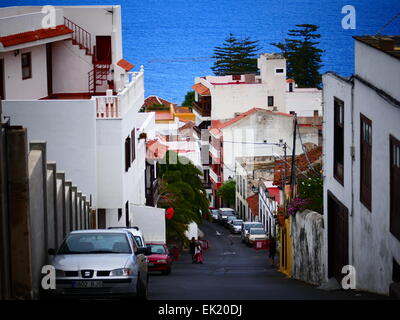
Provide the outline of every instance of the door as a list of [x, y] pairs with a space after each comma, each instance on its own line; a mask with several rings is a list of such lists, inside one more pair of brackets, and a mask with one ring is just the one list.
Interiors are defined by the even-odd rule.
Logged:
[[4, 71], [4, 60], [2, 59], [0, 59], [0, 100], [5, 100], [5, 88]]
[[96, 57], [97, 63], [102, 64], [111, 64], [112, 57], [111, 54], [111, 36], [96, 36]]
[[344, 266], [349, 264], [349, 253], [348, 249], [349, 245], [348, 234], [348, 230], [349, 226], [348, 221], [348, 210], [332, 193], [328, 191], [328, 277], [335, 277], [340, 283], [344, 275], [340, 272]]

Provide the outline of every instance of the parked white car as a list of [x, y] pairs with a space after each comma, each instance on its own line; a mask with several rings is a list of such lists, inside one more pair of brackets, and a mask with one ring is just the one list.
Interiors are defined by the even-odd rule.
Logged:
[[262, 228], [250, 228], [248, 236], [248, 240], [247, 243], [251, 246], [252, 246], [259, 240], [268, 240], [267, 235], [264, 229]]
[[56, 288], [47, 292], [54, 297], [102, 298], [107, 297], [117, 298], [124, 297], [134, 297], [147, 298], [148, 276], [146, 259], [139, 257], [150, 254], [147, 248], [137, 246], [132, 234], [126, 230], [81, 230], [71, 232], [63, 242], [57, 252], [53, 249], [49, 249], [49, 254], [54, 256], [51, 263], [56, 268]]
[[241, 235], [241, 239], [243, 243], [249, 242], [248, 241], [248, 235], [250, 228], [263, 228], [263, 227], [262, 223], [258, 222], [244, 222], [242, 225]]

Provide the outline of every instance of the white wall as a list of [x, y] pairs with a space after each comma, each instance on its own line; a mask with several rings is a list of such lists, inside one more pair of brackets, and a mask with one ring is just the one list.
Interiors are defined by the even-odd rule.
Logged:
[[14, 125], [22, 125], [28, 129], [28, 141], [36, 140], [40, 141], [43, 140], [47, 142], [47, 159], [53, 161], [57, 161], [57, 170], [66, 171], [66, 179], [74, 182], [88, 198], [92, 195], [93, 206], [96, 207], [97, 193], [97, 187], [96, 174], [97, 170], [96, 159], [96, 118], [94, 101], [90, 100], [24, 100], [13, 101], [7, 100], [3, 102], [3, 114], [11, 117], [11, 123]]
[[318, 110], [321, 117], [322, 113], [322, 90], [314, 89], [299, 89], [295, 88], [293, 92], [286, 92], [286, 113], [290, 113], [290, 111], [294, 111], [299, 116], [303, 116], [312, 117], [314, 114], [314, 110]]
[[79, 49], [79, 45], [73, 45], [71, 40], [59, 41], [52, 44], [52, 55], [53, 77], [53, 93], [68, 93], [87, 92], [89, 91], [88, 82], [88, 72], [93, 69], [92, 61], [92, 57], [87, 55], [86, 54], [84, 49]]
[[362, 78], [366, 80], [378, 88], [383, 90], [399, 101], [400, 99], [400, 65], [399, 60], [377, 49], [371, 47], [357, 40], [355, 42], [355, 73]]
[[[248, 156], [271, 156], [275, 154], [283, 156], [283, 148], [273, 145], [263, 144], [265, 140], [268, 143], [279, 143], [280, 138], [288, 144], [287, 155], [291, 156], [293, 141], [293, 117], [284, 115], [276, 114], [269, 112], [259, 111], [246, 117], [232, 125], [222, 129], [223, 133], [224, 180], [227, 180], [229, 176], [235, 177], [235, 161], [237, 157]], [[305, 129], [301, 129], [302, 135], [302, 140], [303, 144], [310, 142], [318, 145], [318, 131], [314, 129], [315, 135], [310, 132], [305, 135]], [[299, 138], [297, 134], [296, 145], [296, 154], [302, 154], [303, 152]], [[259, 144], [242, 144], [239, 142], [254, 142]]]
[[[354, 248], [364, 247], [368, 243], [368, 251], [354, 250], [354, 263], [357, 273], [359, 288], [385, 294], [389, 293], [389, 285], [392, 281], [392, 261], [393, 257], [400, 263], [400, 242], [389, 232], [390, 210], [390, 203], [389, 138], [390, 134], [400, 140], [400, 109], [388, 103], [375, 92], [356, 80], [355, 82], [354, 97], [355, 106], [354, 113], [354, 143], [355, 147], [354, 180], [354, 218]], [[371, 212], [360, 203], [360, 188], [359, 184], [360, 178], [360, 146], [359, 142], [360, 132], [360, 112], [372, 120], [372, 204]]]
[[[4, 58], [5, 99], [39, 99], [47, 96], [47, 78], [46, 55], [46, 46], [44, 45], [36, 46], [20, 50], [19, 54], [15, 56], [13, 50], [12, 52], [0, 53], [0, 59]], [[32, 70], [32, 77], [24, 80], [22, 78], [22, 74], [21, 53], [31, 52]]]

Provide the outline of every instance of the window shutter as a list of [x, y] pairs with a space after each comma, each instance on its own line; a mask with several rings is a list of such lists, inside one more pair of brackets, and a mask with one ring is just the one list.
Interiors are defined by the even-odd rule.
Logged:
[[372, 124], [371, 120], [367, 118], [361, 114], [360, 117], [360, 181], [360, 201], [371, 211], [372, 181]]
[[129, 136], [125, 141], [125, 171], [127, 172], [130, 167], [131, 161], [131, 140]]
[[400, 189], [400, 141], [390, 135], [390, 199], [390, 232], [400, 241], [400, 198], [398, 194]]
[[132, 163], [135, 160], [136, 156], [136, 151], [135, 146], [136, 142], [135, 133], [135, 127], [131, 132], [131, 145], [132, 143], [131, 150], [132, 150], [131, 161]]

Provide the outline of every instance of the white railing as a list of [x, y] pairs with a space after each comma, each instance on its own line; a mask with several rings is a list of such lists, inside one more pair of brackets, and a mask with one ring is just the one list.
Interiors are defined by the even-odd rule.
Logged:
[[209, 171], [209, 175], [212, 180], [216, 183], [220, 183], [220, 179], [221, 180], [219, 176], [213, 171], [212, 167], [210, 167]]
[[92, 98], [96, 99], [96, 113], [98, 119], [116, 119], [121, 118], [131, 107], [136, 107], [136, 112], [138, 112], [141, 106], [140, 100], [143, 100], [144, 92], [144, 71], [142, 66], [141, 71], [137, 72], [129, 72], [125, 85], [121, 92], [116, 95], [97, 96]]
[[211, 143], [209, 146], [209, 151], [211, 154], [215, 159], [219, 159], [220, 157], [220, 151], [215, 148]]

